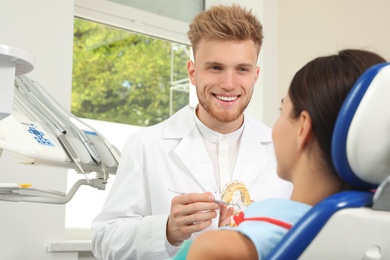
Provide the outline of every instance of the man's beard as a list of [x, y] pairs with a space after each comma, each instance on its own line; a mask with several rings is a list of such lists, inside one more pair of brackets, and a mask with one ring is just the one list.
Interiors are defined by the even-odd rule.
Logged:
[[215, 109], [211, 106], [211, 107], [206, 104], [206, 105], [201, 102], [200, 103], [207, 113], [209, 113], [212, 117], [220, 122], [225, 123], [229, 123], [234, 121], [240, 117], [243, 113], [247, 106], [241, 106], [233, 111], [226, 111], [220, 112]]

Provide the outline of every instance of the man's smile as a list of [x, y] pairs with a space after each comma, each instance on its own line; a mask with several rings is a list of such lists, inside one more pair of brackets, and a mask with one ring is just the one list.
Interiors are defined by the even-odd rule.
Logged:
[[229, 102], [234, 101], [239, 97], [237, 96], [226, 96], [214, 95], [216, 98], [222, 101]]

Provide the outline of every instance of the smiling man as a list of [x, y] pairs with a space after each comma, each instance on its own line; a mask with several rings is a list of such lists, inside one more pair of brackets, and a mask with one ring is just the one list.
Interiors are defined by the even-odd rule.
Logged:
[[[146, 128], [131, 136], [125, 144], [116, 178], [101, 212], [92, 223], [93, 237], [93, 252], [98, 259], [165, 259], [174, 256], [184, 241], [195, 237], [201, 232], [231, 224], [231, 217], [235, 208], [242, 210], [252, 201], [270, 198], [289, 198], [292, 187], [290, 183], [282, 180], [277, 176], [275, 160], [270, 128], [244, 112], [251, 99], [256, 81], [260, 71], [257, 62], [263, 39], [261, 23], [251, 12], [237, 5], [230, 6], [214, 6], [198, 14], [191, 23], [188, 34], [194, 53], [194, 61], [189, 61], [187, 67], [191, 83], [195, 85], [199, 103], [195, 108], [187, 106], [162, 123]], [[238, 203], [232, 198], [241, 198]]]
[[254, 86], [259, 74], [259, 67], [256, 66], [257, 60], [257, 49], [254, 41], [249, 39], [240, 41], [234, 40], [200, 40], [195, 56], [195, 63], [191, 61], [188, 62], [188, 69], [191, 82], [196, 88], [199, 104], [197, 111], [198, 118], [212, 130], [225, 134], [232, 132], [240, 128], [244, 120], [243, 113], [250, 101], [253, 93]]

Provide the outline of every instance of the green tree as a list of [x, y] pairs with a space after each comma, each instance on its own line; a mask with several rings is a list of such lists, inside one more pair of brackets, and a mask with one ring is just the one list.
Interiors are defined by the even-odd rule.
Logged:
[[[187, 78], [186, 65], [189, 47], [180, 45], [159, 39], [76, 18], [74, 24], [74, 38], [72, 96], [72, 113], [79, 117], [143, 126], [153, 125], [169, 118], [169, 92], [171, 80]], [[175, 95], [175, 106], [176, 110], [188, 104], [188, 94]], [[171, 71], [172, 61], [174, 65], [173, 75]]]

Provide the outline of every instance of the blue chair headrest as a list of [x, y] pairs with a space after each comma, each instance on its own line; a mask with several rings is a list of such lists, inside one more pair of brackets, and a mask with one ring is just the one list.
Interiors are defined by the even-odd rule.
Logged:
[[332, 151], [331, 151], [333, 163], [341, 178], [356, 188], [365, 189], [374, 189], [385, 179], [390, 175], [390, 107], [386, 107], [390, 104], [390, 63], [383, 63], [371, 67], [359, 78], [349, 93], [340, 111], [335, 125], [332, 142]]

